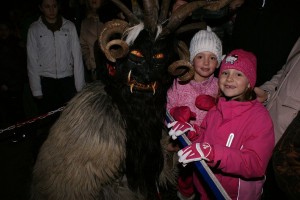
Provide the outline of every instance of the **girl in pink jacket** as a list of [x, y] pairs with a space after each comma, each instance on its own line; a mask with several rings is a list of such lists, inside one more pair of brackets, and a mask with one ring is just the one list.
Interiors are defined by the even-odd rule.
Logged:
[[[251, 200], [260, 199], [265, 178], [265, 174], [266, 168], [274, 147], [274, 133], [272, 121], [267, 110], [261, 103], [257, 101], [253, 91], [256, 80], [256, 58], [252, 53], [239, 49], [231, 52], [222, 62], [219, 75], [219, 79], [220, 97], [218, 101], [217, 106], [212, 108], [207, 114], [201, 125], [198, 137], [193, 141], [191, 145], [184, 148], [178, 152], [179, 157], [179, 161], [185, 165], [193, 161], [206, 160], [214, 174], [228, 194], [232, 199]], [[171, 129], [169, 134], [174, 138], [189, 130], [188, 137], [196, 131], [190, 123], [176, 121], [167, 125]], [[210, 199], [214, 197], [210, 190], [202, 179], [201, 175], [194, 173], [194, 183], [200, 195], [201, 200]]]
[[[215, 105], [215, 101], [218, 94], [218, 80], [214, 75], [215, 70], [219, 67], [222, 59], [222, 45], [221, 41], [215, 33], [207, 26], [207, 30], [199, 30], [193, 37], [190, 44], [190, 61], [194, 68], [195, 72], [193, 79], [187, 82], [182, 82], [177, 79], [175, 79], [172, 87], [168, 90], [167, 103], [167, 109], [175, 120], [194, 124], [199, 127], [207, 112], [211, 107]], [[194, 190], [191, 170], [185, 168], [181, 168], [179, 173], [180, 175], [178, 181], [178, 197], [182, 200], [194, 199]]]

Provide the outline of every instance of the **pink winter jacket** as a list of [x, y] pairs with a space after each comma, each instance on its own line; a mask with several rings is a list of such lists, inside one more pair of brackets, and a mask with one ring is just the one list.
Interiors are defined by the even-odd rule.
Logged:
[[183, 84], [178, 81], [178, 79], [175, 79], [172, 87], [168, 90], [168, 94], [167, 109], [169, 112], [173, 107], [180, 106], [188, 106], [191, 110], [192, 111], [196, 113], [196, 121], [194, 120], [190, 121], [191, 124], [196, 124], [200, 126], [207, 112], [208, 111], [201, 110], [196, 107], [195, 102], [197, 96], [202, 95], [209, 95], [215, 98], [217, 97], [218, 93], [218, 79], [212, 75], [208, 80], [201, 82], [197, 82], [193, 80], [187, 83]]
[[[240, 102], [232, 100], [227, 102], [222, 96], [219, 101], [216, 107], [212, 108], [207, 114], [201, 125], [201, 136], [194, 142], [207, 142], [213, 146], [214, 152], [214, 157], [213, 161], [208, 163], [217, 178], [228, 194], [232, 199], [251, 200], [255, 200], [259, 199], [262, 193], [262, 188], [265, 178], [265, 174], [266, 168], [274, 147], [274, 133], [272, 121], [266, 108], [261, 103], [256, 100], [244, 102]], [[201, 175], [194, 174], [194, 182], [197, 189], [201, 195], [201, 200], [210, 199], [214, 199], [208, 197], [209, 188], [205, 190], [203, 186], [206, 183], [201, 183]]]

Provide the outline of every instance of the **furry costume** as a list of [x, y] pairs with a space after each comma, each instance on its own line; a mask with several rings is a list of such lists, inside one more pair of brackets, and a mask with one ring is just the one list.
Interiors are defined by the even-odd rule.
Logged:
[[[101, 48], [108, 60], [102, 72], [101, 82], [93, 83], [89, 85], [71, 100], [51, 130], [47, 139], [41, 148], [34, 168], [32, 186], [32, 199], [63, 200], [93, 200], [97, 199], [112, 200], [150, 200], [159, 199], [159, 190], [163, 199], [176, 199], [168, 190], [175, 191], [176, 181], [176, 166], [172, 153], [166, 151], [166, 147], [169, 141], [169, 137], [165, 129], [164, 122], [166, 98], [167, 91], [173, 81], [173, 77], [168, 73], [168, 65], [175, 75], [183, 74], [182, 79], [192, 78], [193, 74], [182, 69], [176, 70], [179, 65], [189, 66], [187, 54], [183, 56], [187, 49], [171, 34], [178, 26], [173, 24], [177, 21], [181, 22], [193, 10], [205, 5], [205, 2], [194, 2], [181, 10], [186, 10], [185, 14], [180, 13], [170, 17], [168, 26], [156, 26], [157, 21], [165, 22], [166, 14], [162, 14], [159, 21], [157, 13], [158, 6], [156, 1], [144, 1], [144, 23], [142, 23], [127, 10], [122, 11], [132, 18], [128, 24], [124, 23], [120, 20], [115, 20], [106, 24], [104, 30], [99, 39]], [[103, 33], [113, 31], [115, 26], [126, 40], [129, 45], [128, 50], [123, 40], [116, 40], [121, 47], [120, 49], [110, 46], [110, 42], [105, 40], [110, 37]], [[119, 1], [113, 0], [120, 8], [125, 6]], [[187, 59], [174, 64], [179, 58], [187, 58]], [[110, 34], [116, 37], [117, 32]]]

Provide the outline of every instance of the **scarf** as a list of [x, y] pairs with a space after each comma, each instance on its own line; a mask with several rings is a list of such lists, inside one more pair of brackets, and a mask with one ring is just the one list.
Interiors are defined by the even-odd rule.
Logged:
[[44, 16], [40, 17], [42, 18], [42, 22], [46, 25], [47, 28], [53, 32], [60, 30], [60, 29], [62, 26], [62, 18], [59, 14], [59, 16], [57, 16], [57, 19], [55, 23], [49, 23]]

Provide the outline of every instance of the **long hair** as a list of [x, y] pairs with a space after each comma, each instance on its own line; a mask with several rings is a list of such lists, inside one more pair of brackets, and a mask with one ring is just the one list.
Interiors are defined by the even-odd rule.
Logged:
[[[248, 87], [250, 88], [247, 88], [243, 95], [233, 100], [244, 102], [247, 101], [250, 101], [256, 99], [256, 93], [254, 92], [254, 88]], [[217, 96], [221, 97], [225, 97], [227, 100], [231, 100], [231, 98], [226, 97], [219, 88], [219, 95]]]

